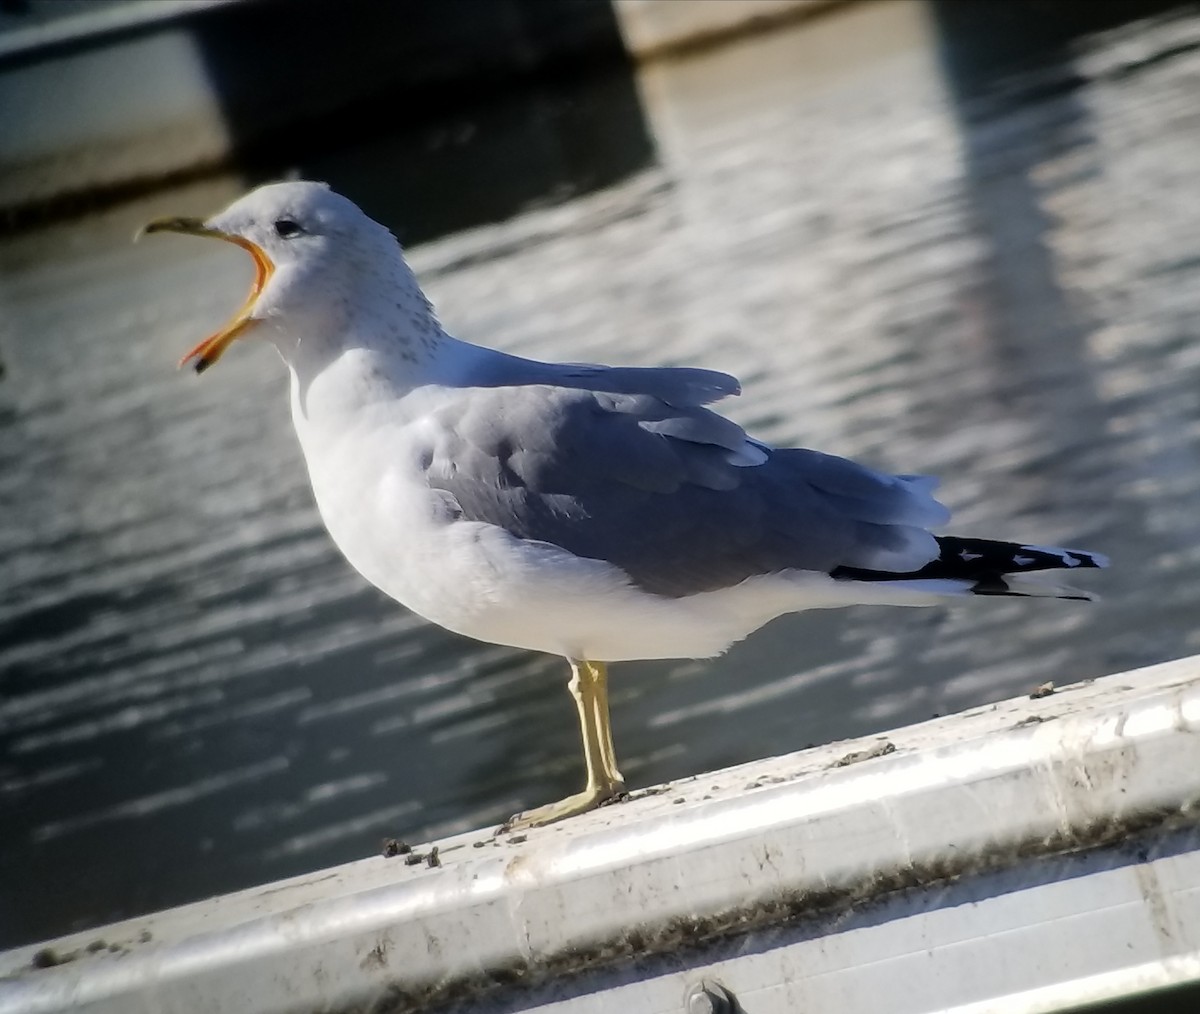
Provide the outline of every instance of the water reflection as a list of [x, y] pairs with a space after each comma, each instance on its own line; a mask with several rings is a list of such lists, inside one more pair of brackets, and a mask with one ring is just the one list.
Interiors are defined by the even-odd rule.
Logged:
[[[1083, 543], [1115, 556], [1100, 606], [982, 601], [943, 611], [858, 610], [784, 618], [714, 663], [625, 664], [614, 671], [613, 714], [626, 777], [643, 784], [921, 719], [1019, 693], [1047, 679], [1064, 682], [1196, 651], [1200, 353], [1190, 334], [1200, 293], [1199, 209], [1189, 197], [1200, 154], [1194, 104], [1200, 18], [1187, 12], [1060, 47], [1050, 68], [1076, 83], [1044, 89], [1045, 64], [975, 89], [944, 70], [958, 40], [915, 3], [854, 6], [815, 23], [644, 70], [632, 108], [628, 84], [601, 75], [572, 93], [541, 139], [509, 166], [521, 116], [502, 102], [464, 138], [459, 120], [299, 161], [303, 173], [325, 176], [412, 239], [456, 230], [416, 247], [412, 256], [451, 331], [527, 355], [627, 363], [698, 363], [740, 374], [747, 392], [728, 411], [766, 439], [819, 446], [892, 468], [942, 473], [959, 532]], [[236, 307], [250, 272], [236, 250], [183, 240], [130, 247], [133, 225], [157, 214], [209, 212], [239, 192], [245, 181], [225, 178], [12, 241], [1, 252], [4, 309], [0, 345], [8, 371], [0, 389], [0, 641], [3, 820], [0, 937], [10, 943], [365, 855], [385, 833], [416, 838], [483, 823], [574, 789], [580, 770], [562, 661], [468, 642], [417, 622], [369, 588], [342, 562], [319, 526], [287, 415], [282, 370], [266, 348], [238, 348], [201, 382], [171, 371], [170, 361]], [[456, 202], [530, 166], [546, 180], [558, 159], [573, 198], [496, 223]], [[648, 165], [647, 123], [659, 156]]]

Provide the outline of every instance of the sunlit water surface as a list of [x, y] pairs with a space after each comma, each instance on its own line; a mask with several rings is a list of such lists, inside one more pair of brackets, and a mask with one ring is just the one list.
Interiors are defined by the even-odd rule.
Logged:
[[[632, 785], [650, 784], [835, 739], [871, 733], [1018, 694], [1048, 679], [1061, 684], [1200, 651], [1200, 342], [1200, 20], [1178, 15], [1091, 38], [976, 97], [939, 62], [934, 28], [910, 4], [872, 5], [641, 73], [641, 112], [615, 102], [613, 136], [649, 136], [656, 151], [639, 170], [598, 191], [553, 194], [515, 218], [419, 243], [410, 252], [450, 331], [527, 356], [631, 364], [701, 364], [739, 374], [746, 393], [722, 408], [760, 437], [853, 455], [886, 469], [940, 473], [955, 532], [1079, 545], [1111, 553], [1114, 570], [1088, 576], [1101, 604], [984, 599], [927, 611], [864, 608], [783, 618], [715, 662], [631, 663], [615, 668], [612, 705], [622, 766]], [[284, 371], [267, 346], [240, 345], [202, 380], [174, 371], [172, 360], [237, 307], [251, 270], [234, 248], [171, 237], [131, 246], [133, 228], [156, 213], [209, 213], [242, 190], [245, 181], [227, 178], [9, 241], [2, 252], [0, 414], [0, 939], [14, 943], [364, 856], [387, 834], [416, 839], [485, 824], [576, 789], [581, 769], [563, 661], [466, 641], [422, 623], [369, 587], [341, 559], [320, 526], [288, 417]], [[439, 181], [486, 191], [490, 164], [472, 144], [511, 154], [514, 113], [504, 105], [479, 121], [439, 125], [301, 167], [336, 182], [406, 236], [403, 207], [451, 201]], [[595, 79], [560, 102], [601, 103], [613, 83]], [[567, 159], [543, 116], [541, 162]]]

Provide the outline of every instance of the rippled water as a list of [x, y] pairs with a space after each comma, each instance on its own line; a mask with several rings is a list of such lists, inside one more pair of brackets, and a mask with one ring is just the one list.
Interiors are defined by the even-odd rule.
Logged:
[[[641, 109], [619, 100], [623, 80], [598, 78], [560, 96], [643, 167], [609, 185], [415, 246], [411, 256], [452, 332], [538, 358], [705, 365], [739, 374], [746, 391], [727, 411], [761, 437], [849, 454], [888, 469], [941, 473], [956, 532], [1081, 545], [1111, 553], [1115, 569], [1088, 582], [1106, 594], [1100, 605], [983, 600], [923, 611], [864, 608], [783, 618], [715, 662], [631, 663], [614, 669], [613, 708], [622, 768], [635, 786], [907, 723], [1021, 693], [1046, 679], [1064, 683], [1200, 651], [1200, 345], [1194, 336], [1200, 316], [1200, 17], [1186, 12], [1078, 40], [1038, 66], [978, 83], [956, 71], [952, 44], [915, 4], [856, 6], [815, 23], [641, 71]], [[288, 418], [283, 370], [267, 347], [239, 346], [202, 380], [172, 370], [173, 359], [238, 305], [251, 270], [236, 250], [172, 237], [130, 246], [134, 226], [156, 214], [210, 212], [241, 191], [245, 181], [225, 178], [10, 241], [0, 251], [0, 462], [0, 942], [13, 943], [359, 857], [389, 834], [415, 839], [486, 823], [575, 789], [582, 774], [562, 661], [465, 641], [419, 622], [370, 588], [340, 559], [319, 524]], [[603, 181], [572, 172], [564, 126], [535, 102], [530, 121], [507, 108], [307, 164], [407, 235], [403, 207], [452, 200], [420, 167], [452, 165], [464, 187], [487, 188], [500, 151], [513, 173], [557, 167], [568, 191]], [[535, 120], [541, 145], [505, 145]]]

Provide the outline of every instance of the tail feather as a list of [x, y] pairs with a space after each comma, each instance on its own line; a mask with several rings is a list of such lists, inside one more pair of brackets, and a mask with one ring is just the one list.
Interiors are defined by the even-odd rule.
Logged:
[[884, 583], [904, 582], [906, 586], [933, 588], [932, 582], [953, 582], [963, 593], [988, 596], [1050, 597], [1089, 600], [1095, 596], [1071, 587], [1027, 577], [1035, 572], [1051, 570], [1100, 568], [1108, 566], [1108, 559], [1099, 553], [1072, 549], [949, 536], [937, 536], [941, 555], [919, 570], [899, 573], [840, 567], [830, 573], [836, 579]]

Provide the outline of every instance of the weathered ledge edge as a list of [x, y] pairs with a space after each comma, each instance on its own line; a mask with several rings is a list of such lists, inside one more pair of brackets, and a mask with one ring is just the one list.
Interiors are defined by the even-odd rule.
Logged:
[[[47, 968], [45, 944], [0, 953], [0, 1012], [187, 1010], [218, 1012], [255, 1011], [316, 1010], [425, 1010], [502, 985], [543, 981], [759, 928], [850, 909], [896, 892], [984, 874], [1045, 856], [1095, 849], [1127, 838], [1200, 825], [1200, 656], [1068, 687], [1038, 701], [1022, 698], [894, 731], [886, 738], [844, 742], [750, 764], [639, 793], [626, 803], [523, 836], [495, 839], [488, 830], [437, 842], [440, 866], [379, 857], [64, 938], [49, 945], [59, 964]], [[1187, 954], [1175, 978], [1196, 976], [1196, 956]]]
[[831, 8], [854, 0], [708, 0], [704, 3], [682, 4], [669, 0], [612, 0], [627, 50], [634, 59], [644, 62], [662, 58], [685, 56], [741, 38], [788, 26], [824, 13]]

